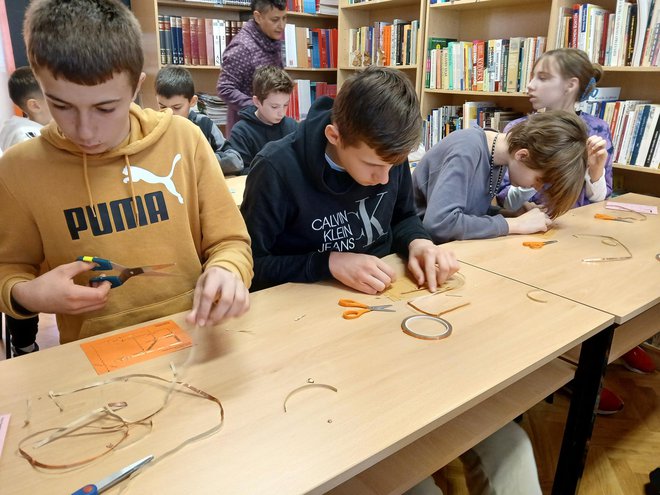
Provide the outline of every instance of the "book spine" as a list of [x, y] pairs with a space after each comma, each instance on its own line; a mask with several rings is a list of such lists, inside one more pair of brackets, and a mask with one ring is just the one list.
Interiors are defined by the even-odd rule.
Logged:
[[188, 65], [192, 65], [191, 35], [191, 19], [187, 16], [182, 16], [182, 34], [183, 42], [184, 64]]

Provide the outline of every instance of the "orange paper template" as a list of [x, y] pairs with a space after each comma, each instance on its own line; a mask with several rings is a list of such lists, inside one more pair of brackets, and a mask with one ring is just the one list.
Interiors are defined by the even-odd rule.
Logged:
[[192, 342], [190, 336], [173, 321], [169, 320], [161, 322], [85, 343], [79, 344], [98, 374], [102, 374], [167, 354], [191, 346]]

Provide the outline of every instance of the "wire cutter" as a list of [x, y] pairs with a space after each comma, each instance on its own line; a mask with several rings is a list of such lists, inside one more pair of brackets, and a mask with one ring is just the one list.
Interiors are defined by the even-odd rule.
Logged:
[[548, 241], [526, 241], [522, 243], [523, 246], [528, 247], [532, 249], [539, 249], [545, 246], [545, 245], [554, 243], [559, 242], [556, 240], [552, 240]]
[[386, 309], [392, 306], [392, 304], [376, 306], [372, 306], [349, 299], [339, 299], [338, 304], [343, 307], [354, 308], [363, 308], [361, 309], [350, 309], [343, 312], [342, 317], [345, 319], [356, 319], [364, 314], [372, 311], [395, 312], [393, 309]]
[[594, 215], [594, 218], [599, 219], [605, 220], [618, 221], [628, 223], [632, 223], [633, 219], [626, 217], [621, 217], [605, 214], [598, 213]]
[[130, 268], [120, 265], [109, 260], [97, 257], [87, 256], [79, 256], [77, 260], [97, 264], [92, 270], [96, 271], [111, 270], [120, 271], [119, 275], [110, 275], [102, 274], [89, 280], [90, 285], [91, 284], [107, 281], [111, 283], [111, 288], [115, 288], [120, 286], [133, 276], [143, 275], [152, 276], [172, 276], [173, 274], [160, 272], [160, 270], [176, 265], [173, 263], [156, 265], [152, 265]]
[[93, 484], [86, 485], [72, 493], [72, 495], [97, 495], [114, 486], [154, 459], [154, 455], [150, 455], [134, 463], [129, 465], [124, 468]]

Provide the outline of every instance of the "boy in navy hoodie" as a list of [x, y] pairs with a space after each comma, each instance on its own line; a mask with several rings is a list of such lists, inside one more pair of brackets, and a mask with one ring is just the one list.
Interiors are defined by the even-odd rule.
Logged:
[[191, 109], [199, 100], [195, 93], [194, 82], [191, 74], [187, 69], [180, 67], [165, 67], [160, 69], [156, 76], [155, 85], [157, 100], [160, 110], [167, 108], [171, 109], [174, 114], [188, 119], [199, 127], [209, 143], [220, 165], [224, 175], [237, 175], [243, 170], [244, 164], [239, 154], [231, 149], [223, 149], [226, 141], [222, 133], [210, 118]]
[[394, 279], [394, 270], [379, 258], [395, 252], [408, 256], [408, 267], [418, 283], [433, 291], [459, 268], [453, 254], [433, 244], [415, 213], [407, 155], [419, 143], [421, 122], [418, 100], [410, 81], [397, 70], [381, 67], [369, 67], [345, 82], [335, 101], [326, 97], [314, 101], [306, 119], [295, 132], [278, 141], [268, 143], [253, 161], [241, 209], [251, 237], [255, 267], [254, 290], [289, 282], [313, 282], [333, 277], [347, 286], [368, 294], [376, 294], [386, 289]]
[[245, 167], [242, 174], [247, 174], [251, 163], [254, 157], [268, 142], [278, 140], [296, 130], [297, 124], [295, 120], [286, 115], [294, 85], [293, 81], [286, 71], [280, 68], [272, 66], [262, 66], [255, 73], [253, 83], [253, 105], [243, 108], [239, 113], [240, 120], [234, 126], [232, 130], [231, 139], [226, 142], [224, 149], [233, 149], [241, 155]]

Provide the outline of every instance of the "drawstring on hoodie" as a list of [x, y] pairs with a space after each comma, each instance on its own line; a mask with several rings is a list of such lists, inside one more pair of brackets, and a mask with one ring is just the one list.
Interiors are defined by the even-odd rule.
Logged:
[[95, 203], [93, 199], [90, 182], [89, 179], [87, 161], [87, 154], [83, 152], [83, 171], [85, 183], [87, 191], [88, 198], [91, 209], [95, 218], [98, 217]]
[[[85, 184], [86, 186], [89, 204], [95, 218], [98, 216], [95, 202], [94, 202], [89, 178], [87, 162], [87, 154], [83, 152], [83, 171]], [[136, 196], [134, 188], [130, 163], [127, 155], [124, 155], [124, 159], [128, 175], [131, 192], [131, 199], [133, 207], [134, 218], [137, 226], [139, 227], [138, 212]]]
[[124, 159], [126, 164], [126, 168], [128, 173], [128, 177], [131, 191], [131, 200], [132, 198], [134, 216], [136, 224], [139, 227], [138, 213], [136, 196], [133, 183], [131, 166], [128, 157], [128, 155], [124, 155]]

